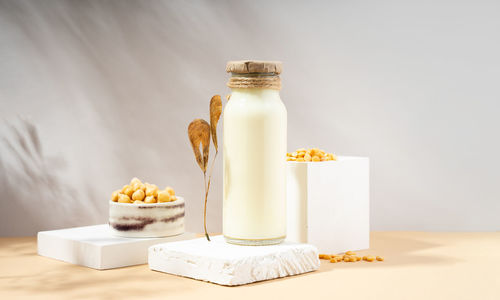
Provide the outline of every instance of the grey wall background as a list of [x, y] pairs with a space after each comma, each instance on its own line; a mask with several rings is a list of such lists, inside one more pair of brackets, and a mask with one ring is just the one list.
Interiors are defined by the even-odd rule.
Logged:
[[[187, 198], [188, 230], [202, 231], [202, 175], [195, 162], [188, 143], [186, 129], [189, 122], [196, 117], [208, 117], [208, 101], [213, 94], [227, 95], [225, 65], [227, 60], [252, 58], [284, 61], [282, 97], [289, 111], [288, 149], [314, 145], [339, 154], [371, 157], [371, 222], [373, 230], [406, 230], [471, 231], [500, 230], [500, 140], [500, 3], [496, 1], [382, 1], [0, 1], [0, 235], [31, 235], [40, 230], [107, 222], [107, 203], [110, 192], [135, 176], [161, 186], [170, 185]], [[213, 188], [209, 201], [209, 230], [221, 231], [221, 194], [222, 177], [220, 157], [216, 165]]]

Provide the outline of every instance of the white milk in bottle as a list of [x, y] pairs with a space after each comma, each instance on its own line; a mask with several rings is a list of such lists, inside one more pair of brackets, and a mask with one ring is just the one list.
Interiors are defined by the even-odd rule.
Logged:
[[244, 245], [264, 245], [281, 243], [286, 235], [286, 180], [287, 112], [279, 94], [281, 86], [279, 75], [282, 69], [282, 62], [256, 61], [232, 61], [227, 64], [226, 71], [232, 73], [228, 85], [232, 90], [230, 99], [225, 107], [223, 117], [223, 137], [224, 157], [223, 233], [227, 242]]

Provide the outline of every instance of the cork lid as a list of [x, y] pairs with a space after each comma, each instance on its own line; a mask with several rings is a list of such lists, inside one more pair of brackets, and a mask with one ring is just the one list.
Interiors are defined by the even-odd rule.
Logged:
[[282, 62], [278, 61], [265, 61], [245, 60], [240, 61], [229, 61], [226, 66], [226, 71], [228, 72], [240, 74], [261, 73], [269, 73], [280, 74], [282, 71]]

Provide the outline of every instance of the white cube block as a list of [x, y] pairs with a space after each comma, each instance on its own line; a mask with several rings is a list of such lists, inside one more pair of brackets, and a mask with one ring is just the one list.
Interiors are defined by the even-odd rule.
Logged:
[[197, 234], [191, 233], [186, 233], [176, 236], [161, 238], [129, 238], [117, 237], [112, 235], [108, 224], [97, 225], [41, 232], [38, 233], [38, 254], [44, 256], [67, 262], [84, 266], [96, 269], [109, 269], [147, 263], [148, 248], [155, 244], [176, 241], [195, 238]]
[[288, 162], [287, 167], [287, 240], [302, 243], [309, 243], [315, 245], [321, 253], [340, 253], [349, 250], [369, 249], [369, 159], [364, 157], [354, 157], [340, 156], [337, 161], [311, 162]]
[[277, 245], [261, 246], [242, 246], [226, 243], [222, 236], [214, 236], [209, 243], [205, 238], [155, 245], [149, 248], [149, 267], [154, 270], [224, 285], [240, 285], [265, 280], [294, 275], [317, 270], [320, 265], [317, 248], [311, 245], [286, 242]]

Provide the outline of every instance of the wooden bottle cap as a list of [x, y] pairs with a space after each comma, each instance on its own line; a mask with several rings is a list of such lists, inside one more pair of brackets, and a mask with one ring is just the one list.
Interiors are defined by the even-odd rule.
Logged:
[[229, 61], [226, 66], [226, 71], [232, 73], [242, 74], [259, 73], [273, 73], [277, 75], [282, 72], [282, 62], [278, 61], [265, 61], [245, 60], [240, 61]]

